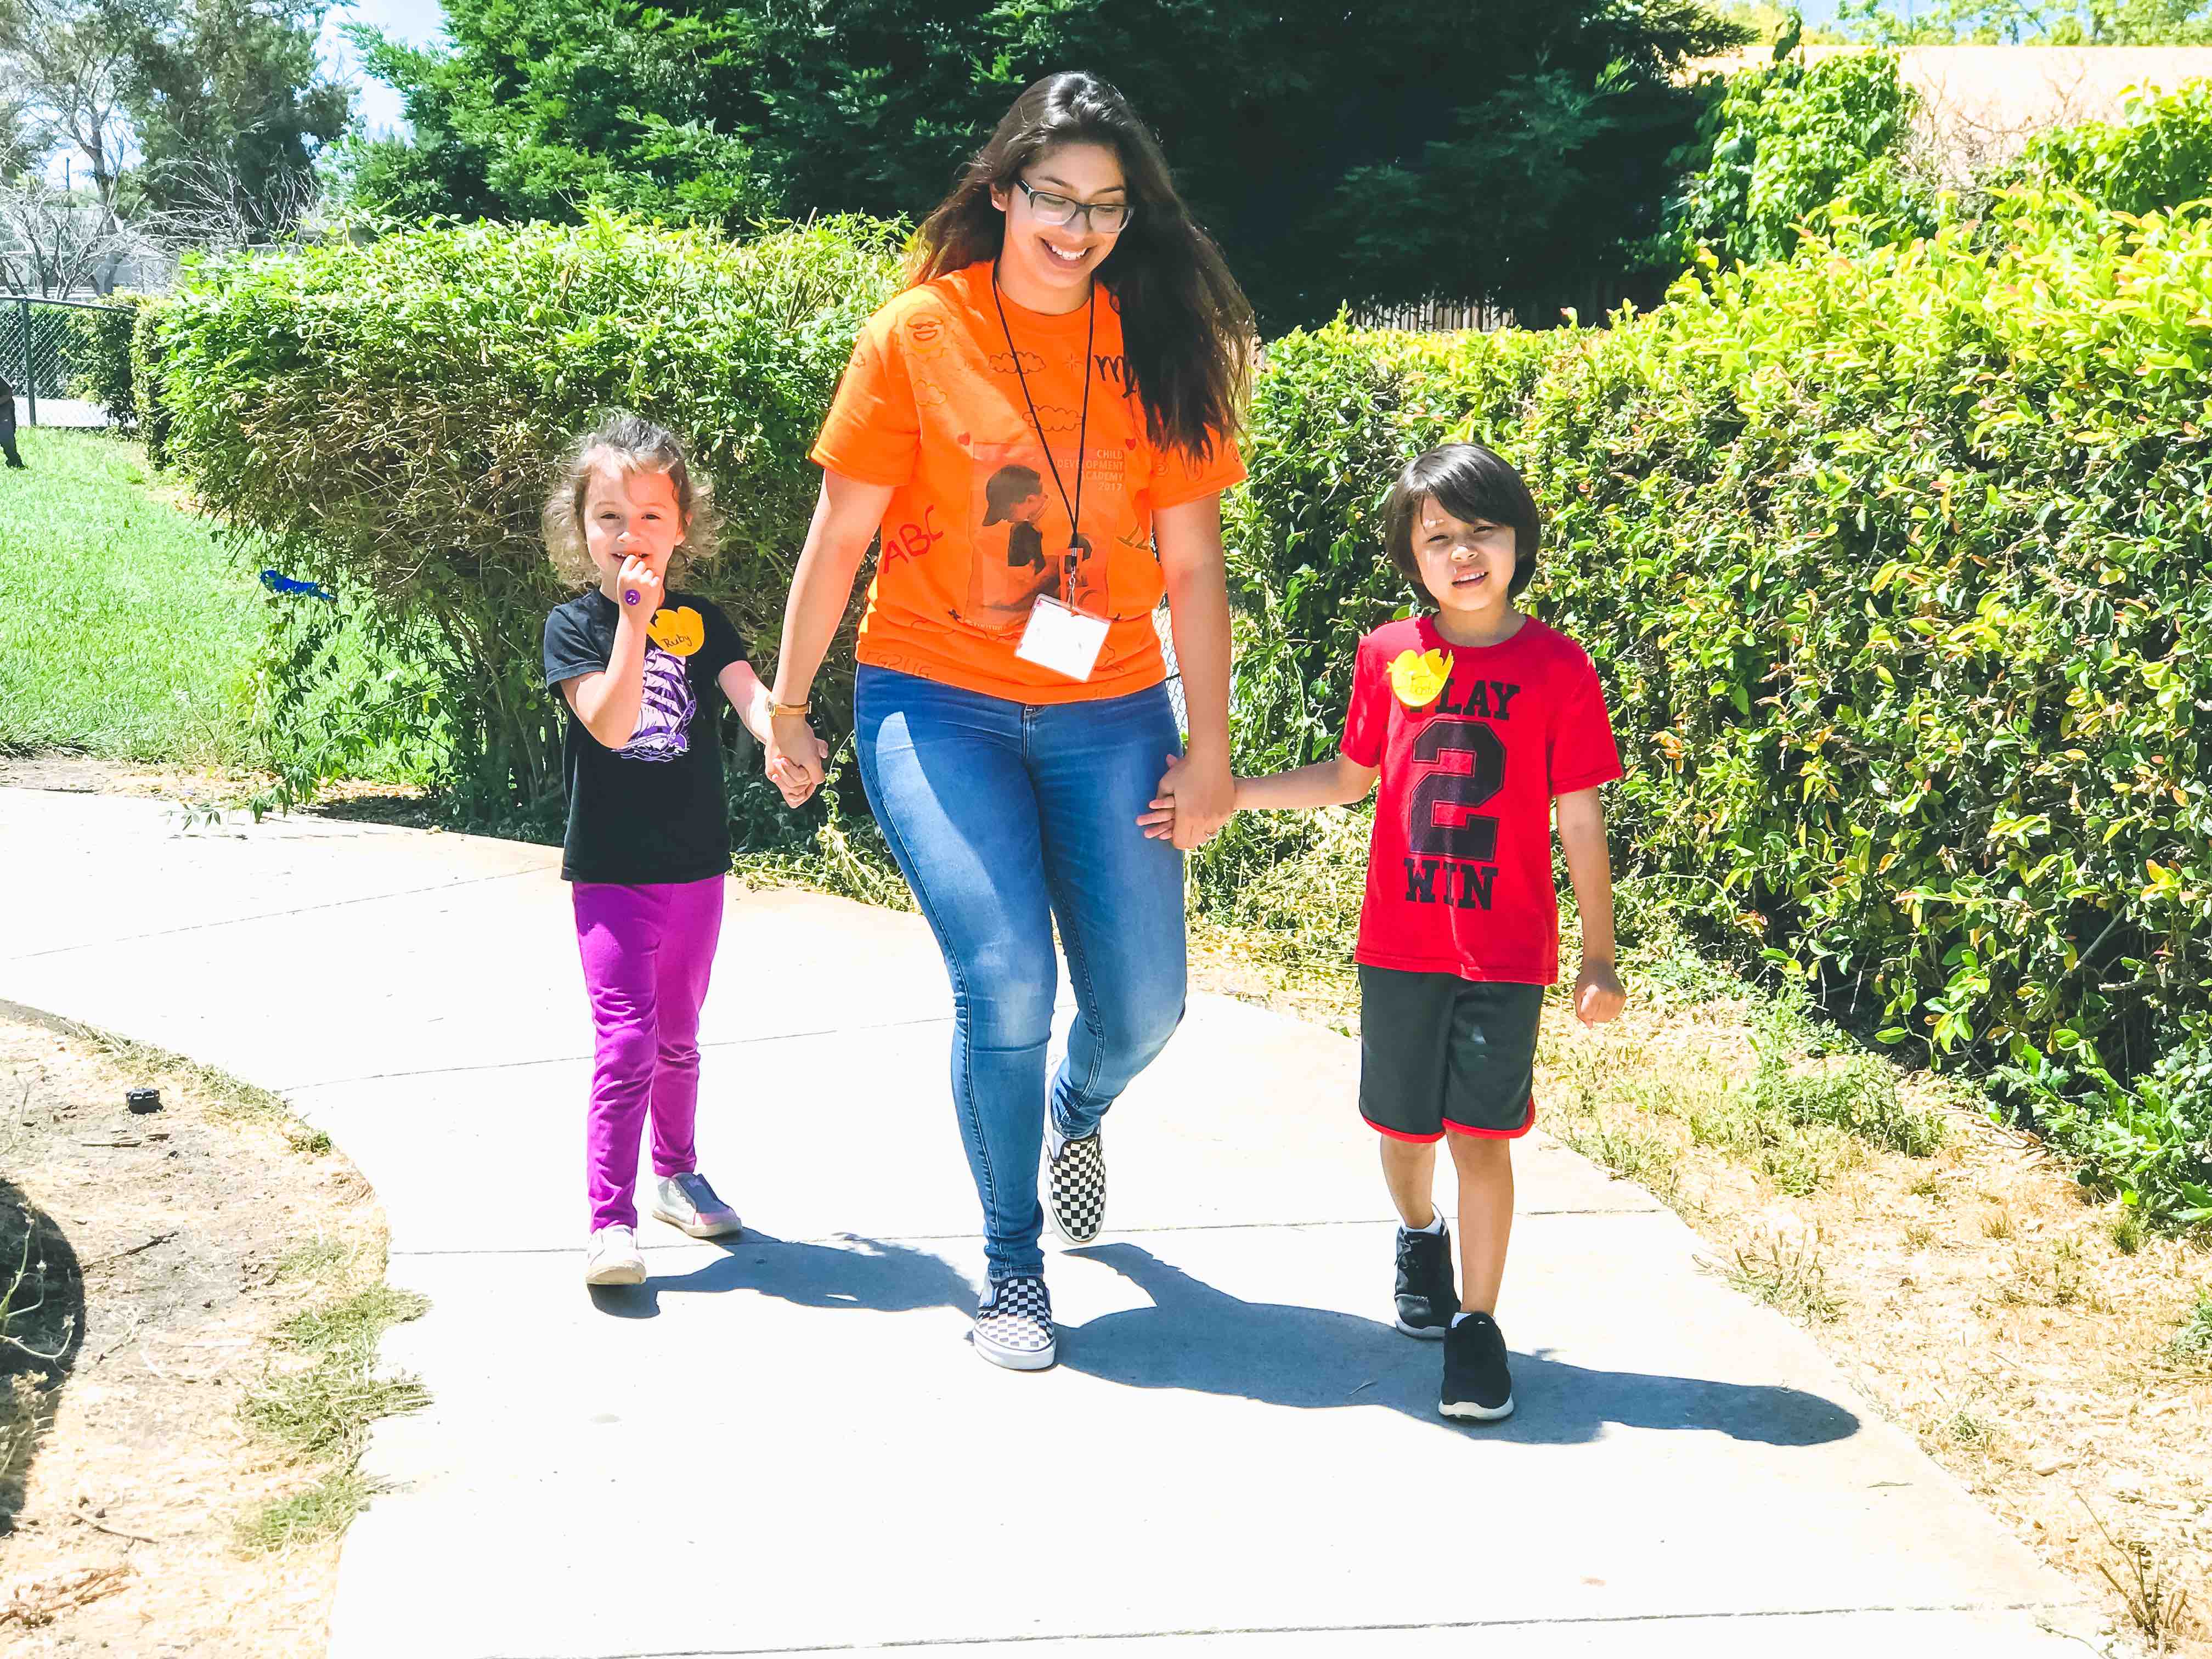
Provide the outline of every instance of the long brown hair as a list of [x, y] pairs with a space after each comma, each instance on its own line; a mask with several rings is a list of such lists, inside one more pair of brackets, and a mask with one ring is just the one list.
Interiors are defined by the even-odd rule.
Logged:
[[1000, 256], [1006, 216], [993, 204], [993, 189], [1011, 191], [1018, 177], [1047, 149], [1067, 143], [1096, 143], [1115, 151], [1127, 183], [1133, 215], [1097, 273], [1120, 309], [1131, 387], [1144, 408], [1151, 442], [1203, 459], [1210, 455], [1215, 434], [1236, 432], [1249, 384], [1255, 325], [1252, 308], [1210, 236], [1190, 218], [1156, 139], [1118, 89], [1089, 73], [1068, 70], [1040, 79], [1021, 94], [917, 233], [910, 280], [916, 284]]

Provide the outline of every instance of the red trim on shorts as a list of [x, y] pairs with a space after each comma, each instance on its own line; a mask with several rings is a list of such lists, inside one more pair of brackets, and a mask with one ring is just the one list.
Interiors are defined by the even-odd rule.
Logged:
[[1382, 1135], [1401, 1141], [1416, 1144], [1431, 1145], [1443, 1139], [1443, 1131], [1434, 1135], [1424, 1136], [1403, 1132], [1376, 1123], [1372, 1119], [1366, 1119], [1363, 1114], [1363, 1121]]
[[1529, 1100], [1527, 1117], [1519, 1127], [1509, 1130], [1482, 1128], [1462, 1125], [1447, 1119], [1443, 1120], [1447, 1130], [1463, 1135], [1483, 1138], [1509, 1139], [1523, 1137], [1534, 1127], [1536, 1114], [1533, 1095]]

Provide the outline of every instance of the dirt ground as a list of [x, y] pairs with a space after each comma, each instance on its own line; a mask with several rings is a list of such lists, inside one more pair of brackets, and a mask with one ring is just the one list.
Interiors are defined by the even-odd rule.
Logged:
[[[40, 1390], [31, 1423], [14, 1418], [15, 1442], [0, 1468], [0, 1650], [18, 1659], [98, 1654], [246, 1659], [323, 1653], [336, 1571], [336, 1538], [272, 1553], [252, 1548], [240, 1531], [266, 1504], [308, 1486], [319, 1468], [255, 1435], [240, 1421], [240, 1405], [281, 1364], [274, 1333], [288, 1316], [329, 1300], [335, 1284], [382, 1272], [385, 1237], [380, 1210], [352, 1166], [265, 1105], [246, 1107], [206, 1077], [60, 1032], [0, 1005], [0, 1288], [14, 1277], [30, 1217], [32, 1274], [45, 1259], [47, 1302], [8, 1328], [52, 1362], [0, 1344], [0, 1389], [13, 1377]], [[125, 1090], [152, 1080], [161, 1089], [161, 1110], [133, 1115]]]
[[[269, 776], [244, 770], [182, 767], [111, 761], [57, 750], [27, 756], [0, 755], [0, 786], [67, 793], [118, 794], [167, 800], [184, 809], [225, 810], [274, 781]], [[422, 789], [403, 785], [340, 781], [325, 784], [310, 811], [319, 816], [362, 819], [413, 828], [431, 828], [439, 821], [435, 805]]]

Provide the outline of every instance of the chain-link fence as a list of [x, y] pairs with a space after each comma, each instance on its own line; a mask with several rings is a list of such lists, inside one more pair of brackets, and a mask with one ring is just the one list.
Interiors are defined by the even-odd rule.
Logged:
[[106, 410], [76, 394], [76, 382], [84, 368], [88, 339], [85, 325], [94, 313], [121, 309], [88, 302], [0, 295], [0, 375], [15, 391], [19, 419], [33, 425], [98, 426], [106, 423]]

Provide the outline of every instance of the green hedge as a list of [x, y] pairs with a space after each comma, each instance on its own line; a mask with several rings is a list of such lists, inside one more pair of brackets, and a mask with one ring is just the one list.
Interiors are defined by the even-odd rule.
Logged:
[[1840, 210], [1881, 228], [1886, 240], [1932, 234], [1939, 210], [1932, 189], [1912, 176], [1904, 160], [1917, 96], [1902, 80], [1895, 54], [1868, 52], [1809, 62], [1794, 56], [1732, 74], [1700, 126], [1705, 155], [1667, 209], [1668, 251], [1688, 262], [1704, 247], [1724, 264], [1788, 258], [1797, 246], [1803, 223]]
[[2073, 191], [2110, 210], [2137, 215], [2174, 208], [2212, 196], [2212, 80], [2187, 82], [2165, 96], [2134, 95], [2122, 120], [2082, 122], [2037, 136], [2016, 163], [1995, 181]]
[[1337, 330], [1271, 344], [1233, 559], [1250, 637], [1281, 639], [1239, 659], [1237, 723], [1251, 761], [1310, 759], [1333, 745], [1352, 637], [1404, 601], [1371, 531], [1390, 468], [1457, 413], [1524, 466], [1550, 522], [1535, 608], [1588, 644], [1606, 678], [1630, 774], [1615, 800], [1621, 863], [1668, 884], [1687, 908], [1810, 970], [1832, 1001], [1946, 1061], [1978, 1066], [2143, 1204], [2187, 1220], [2212, 1217], [2212, 1084], [2202, 1081], [2212, 996], [2212, 592], [2203, 580], [2212, 518], [2212, 221], [2099, 218], [2086, 237], [2081, 204], [2017, 204], [2009, 246], [1984, 246], [1969, 227], [1901, 248], [1806, 247], [1796, 261], [1684, 281], [1660, 312], [1599, 331], [1422, 348]]
[[157, 467], [168, 465], [167, 445], [170, 416], [166, 398], [166, 348], [162, 331], [163, 307], [155, 301], [140, 306], [133, 318], [129, 349], [135, 432], [145, 445], [149, 461]]
[[[411, 668], [391, 687], [409, 720], [447, 734], [461, 795], [492, 804], [544, 802], [559, 787], [556, 711], [538, 685], [542, 617], [564, 593], [539, 541], [538, 509], [566, 443], [605, 407], [629, 406], [689, 436], [716, 485], [724, 522], [721, 556], [691, 576], [750, 636], [772, 641], [817, 479], [804, 459], [859, 325], [891, 291], [896, 232], [868, 221], [824, 221], [738, 246], [708, 235], [650, 229], [601, 215], [578, 227], [483, 225], [420, 229], [359, 247], [342, 240], [279, 258], [246, 257], [205, 269], [167, 305], [148, 342], [165, 378], [166, 450], [203, 501], [290, 574], [331, 586], [388, 658]], [[276, 705], [304, 710], [332, 659], [310, 629], [275, 661]], [[343, 732], [295, 753], [302, 788], [348, 763]], [[387, 740], [365, 717], [362, 741]]]
[[70, 395], [99, 403], [106, 410], [110, 426], [127, 434], [137, 429], [139, 412], [133, 377], [132, 342], [137, 319], [149, 307], [157, 303], [147, 296], [118, 293], [106, 300], [100, 309], [72, 309], [67, 313], [71, 335]]

